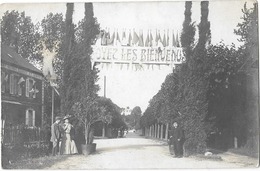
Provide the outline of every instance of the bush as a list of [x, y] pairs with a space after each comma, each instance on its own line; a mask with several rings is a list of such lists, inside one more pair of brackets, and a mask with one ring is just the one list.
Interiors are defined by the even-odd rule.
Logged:
[[27, 146], [6, 146], [2, 145], [2, 167], [5, 168], [8, 164], [12, 163], [28, 158], [35, 158], [44, 156], [48, 155], [49, 144], [48, 143], [44, 143], [38, 144], [39, 143], [34, 143]]

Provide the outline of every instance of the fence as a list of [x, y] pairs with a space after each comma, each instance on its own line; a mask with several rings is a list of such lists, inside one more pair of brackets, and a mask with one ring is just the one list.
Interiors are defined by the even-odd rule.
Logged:
[[50, 151], [50, 130], [43, 129], [35, 127], [33, 128], [18, 126], [11, 126], [3, 128], [2, 129], [2, 165], [4, 169], [10, 162], [14, 162], [25, 158], [32, 158], [49, 155]]
[[11, 127], [2, 128], [2, 142], [4, 146], [26, 145], [44, 142], [48, 142], [50, 138], [50, 131], [43, 129], [35, 127], [31, 128], [29, 127], [13, 126], [9, 126]]

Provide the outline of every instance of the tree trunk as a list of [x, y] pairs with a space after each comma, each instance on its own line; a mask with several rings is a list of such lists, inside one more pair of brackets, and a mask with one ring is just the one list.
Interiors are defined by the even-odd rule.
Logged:
[[161, 130], [160, 139], [163, 139], [163, 124], [161, 124]]
[[165, 140], [168, 140], [168, 135], [169, 123], [167, 123], [166, 126], [165, 136]]
[[102, 135], [102, 137], [105, 137], [105, 123], [103, 122]]
[[157, 124], [157, 138], [160, 138], [160, 124]]

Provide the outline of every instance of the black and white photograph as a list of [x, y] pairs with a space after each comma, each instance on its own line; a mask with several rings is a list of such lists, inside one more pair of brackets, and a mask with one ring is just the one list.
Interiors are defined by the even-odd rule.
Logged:
[[254, 0], [237, 0], [187, 1], [180, 0], [160, 1], [125, 0], [95, 1], [18, 1], [0, 2], [1, 51], [1, 169], [80, 170], [129, 170], [210, 169], [246, 169], [259, 167], [259, 47], [258, 2]]

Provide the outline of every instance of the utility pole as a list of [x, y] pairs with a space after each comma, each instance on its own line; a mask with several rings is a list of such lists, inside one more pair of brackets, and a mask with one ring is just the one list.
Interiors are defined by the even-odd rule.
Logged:
[[50, 87], [52, 88], [52, 123], [51, 124], [55, 123], [54, 122], [54, 87]]
[[[106, 76], [104, 76], [104, 96], [106, 99]], [[105, 122], [103, 122], [102, 136], [103, 137], [105, 137]]]
[[104, 97], [106, 97], [106, 76], [104, 76]]

